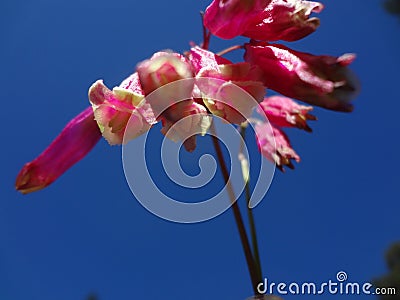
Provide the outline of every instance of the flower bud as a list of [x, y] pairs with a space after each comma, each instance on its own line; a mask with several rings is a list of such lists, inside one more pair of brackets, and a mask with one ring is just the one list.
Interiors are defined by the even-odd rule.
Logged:
[[313, 106], [307, 106], [301, 105], [289, 98], [281, 96], [272, 96], [264, 99], [260, 104], [260, 108], [266, 116], [271, 123], [276, 126], [283, 127], [296, 127], [304, 130], [310, 132], [312, 131], [306, 122], [309, 120], [316, 120], [316, 117], [308, 113], [313, 110]]
[[69, 122], [53, 142], [34, 160], [24, 165], [17, 177], [15, 185], [16, 189], [22, 193], [25, 194], [40, 190], [48, 186], [53, 182], [72, 166], [88, 154], [101, 138], [101, 133], [94, 119], [93, 110], [89, 107]]
[[207, 8], [204, 15], [204, 26], [214, 35], [224, 39], [230, 39], [242, 34], [247, 22], [252, 18], [257, 16], [261, 12], [262, 12], [271, 0], [214, 0]]
[[317, 2], [297, 0], [272, 0], [264, 10], [248, 22], [242, 35], [253, 39], [267, 41], [274, 41], [278, 40], [293, 41], [299, 40], [312, 33], [319, 27], [320, 21], [317, 17], [309, 18], [309, 17], [312, 12], [320, 13], [324, 7], [321, 3]]
[[257, 124], [255, 128], [256, 139], [260, 151], [267, 159], [276, 164], [277, 167], [282, 171], [284, 171], [283, 167], [286, 166], [292, 169], [294, 168], [292, 161], [300, 162], [300, 158], [294, 150], [291, 145], [288, 138], [285, 133], [281, 130], [275, 127], [263, 122], [264, 123]]
[[355, 54], [346, 54], [339, 57], [325, 56], [318, 56], [293, 50], [281, 45], [274, 44], [274, 45], [263, 42], [252, 41], [245, 45], [245, 60], [250, 63], [261, 68], [264, 75], [263, 81], [265, 86], [282, 94], [288, 97], [294, 98], [314, 105], [337, 111], [349, 112], [353, 110], [353, 106], [350, 102], [356, 95], [358, 91], [358, 81], [347, 67], [355, 58]]

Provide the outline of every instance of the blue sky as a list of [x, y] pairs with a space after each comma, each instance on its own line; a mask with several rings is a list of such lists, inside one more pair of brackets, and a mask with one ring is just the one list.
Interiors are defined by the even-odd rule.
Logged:
[[[173, 299], [244, 299], [251, 294], [250, 282], [232, 214], [228, 211], [217, 218], [200, 224], [184, 225], [164, 221], [147, 212], [132, 196], [123, 173], [120, 147], [110, 147], [104, 140], [83, 160], [47, 189], [27, 196], [20, 195], [14, 189], [15, 176], [24, 163], [33, 159], [47, 146], [69, 120], [88, 105], [87, 89], [96, 79], [103, 78], [108, 86], [115, 86], [132, 72], [136, 64], [162, 49], [187, 50], [189, 41], [201, 42], [200, 10], [204, 9], [210, 1], [103, 1], [17, 0], [0, 3], [0, 33], [3, 41], [0, 51], [3, 110], [1, 159], [0, 244], [0, 300], [82, 299], [91, 292], [97, 293], [101, 300], [158, 298]], [[326, 9], [320, 14], [321, 26], [316, 33], [299, 42], [290, 44], [295, 49], [320, 54], [338, 55], [353, 51], [359, 55], [353, 66], [362, 84], [362, 90], [355, 102], [356, 109], [350, 115], [315, 109], [319, 120], [311, 124], [315, 132], [311, 134], [290, 129], [291, 142], [303, 159], [295, 170], [276, 175], [266, 198], [255, 210], [265, 277], [276, 282], [328, 281], [341, 269], [347, 272], [351, 281], [366, 282], [386, 272], [383, 254], [392, 242], [399, 240], [400, 208], [398, 198], [399, 167], [398, 154], [400, 150], [398, 113], [400, 109], [398, 86], [400, 60], [399, 21], [382, 10], [380, 1], [326, 1]], [[210, 139], [202, 138], [193, 157], [183, 154], [188, 173], [197, 173], [197, 158], [204, 152], [212, 153]], [[211, 49], [218, 51], [233, 43], [212, 39]], [[240, 52], [229, 58], [241, 60]], [[222, 183], [221, 176], [217, 176], [216, 185]], [[289, 296], [284, 299], [305, 298], [300, 296]]]

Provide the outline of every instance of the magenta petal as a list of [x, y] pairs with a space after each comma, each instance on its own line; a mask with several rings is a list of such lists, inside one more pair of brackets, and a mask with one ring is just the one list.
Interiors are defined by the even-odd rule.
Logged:
[[[125, 143], [149, 130], [154, 121], [154, 115], [149, 105], [143, 102], [144, 95], [143, 95], [136, 72], [123, 82], [120, 87], [116, 87], [111, 91], [105, 86], [102, 80], [98, 80], [90, 87], [88, 95], [94, 111], [94, 115], [103, 137], [107, 140], [110, 145], [118, 145]], [[130, 138], [124, 141], [124, 136]], [[137, 108], [135, 105], [139, 105]]]
[[300, 158], [291, 145], [289, 139], [285, 133], [280, 129], [274, 126], [270, 126], [266, 123], [263, 122], [256, 125], [255, 129], [256, 139], [259, 149], [262, 155], [275, 164], [282, 171], [284, 171], [284, 165], [292, 169], [294, 168], [292, 161], [300, 162]]
[[283, 96], [276, 95], [269, 97], [265, 98], [260, 104], [260, 108], [272, 124], [279, 127], [296, 127], [304, 130], [310, 132], [312, 131], [306, 122], [309, 120], [316, 120], [316, 117], [309, 113], [313, 110], [313, 106], [307, 106], [301, 105], [297, 103], [291, 99]]
[[309, 18], [311, 13], [318, 13], [322, 11], [323, 7], [321, 3], [317, 2], [298, 0], [272, 0], [265, 10], [253, 18], [248, 23], [244, 32], [243, 35], [253, 39], [260, 40], [274, 41], [278, 40], [293, 41], [299, 40], [312, 33], [317, 29], [320, 23], [319, 18]]
[[40, 190], [48, 186], [72, 166], [84, 157], [96, 144], [101, 139], [101, 134], [97, 124], [94, 118], [93, 110], [90, 106], [69, 122], [55, 140], [51, 143], [47, 149], [34, 160], [24, 165], [17, 177], [16, 182], [16, 189], [22, 193], [25, 194]]
[[146, 96], [146, 100], [150, 105], [156, 116], [157, 120], [163, 120], [163, 126], [167, 126], [166, 130], [172, 124], [185, 117], [192, 106], [193, 102], [192, 95], [194, 87], [194, 76], [193, 67], [186, 57], [174, 52], [158, 52], [149, 59], [138, 64], [137, 69], [140, 82]]
[[318, 56], [293, 50], [285, 46], [277, 44], [270, 44], [266, 42], [257, 42], [253, 40], [245, 45], [245, 61], [260, 67], [264, 74], [264, 85], [288, 97], [297, 99], [310, 104], [333, 110], [347, 112], [352, 111], [353, 105], [349, 102], [358, 94], [359, 84], [357, 79], [349, 69], [348, 66], [355, 58], [355, 54], [347, 54], [337, 57], [322, 55]]
[[192, 48], [191, 49], [188, 55], [188, 59], [192, 65], [196, 74], [203, 68], [218, 70], [219, 66], [219, 65], [232, 64], [232, 62], [210, 51], [201, 48], [197, 46]]
[[214, 35], [224, 39], [231, 39], [242, 34], [246, 28], [246, 24], [264, 10], [271, 0], [214, 0], [207, 8], [204, 17], [204, 25]]

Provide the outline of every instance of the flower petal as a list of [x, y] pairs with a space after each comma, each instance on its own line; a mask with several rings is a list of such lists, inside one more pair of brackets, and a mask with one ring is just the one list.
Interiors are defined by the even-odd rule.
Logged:
[[313, 110], [313, 106], [307, 106], [301, 105], [289, 98], [281, 96], [272, 96], [264, 99], [260, 104], [260, 108], [265, 114], [269, 122], [279, 127], [296, 127], [304, 130], [310, 132], [312, 131], [308, 125], [306, 120], [316, 120], [316, 117], [309, 113]]
[[176, 142], [180, 140], [184, 140], [184, 146], [187, 151], [192, 152], [196, 147], [196, 135], [199, 134], [203, 136], [205, 135], [211, 124], [212, 119], [207, 113], [206, 109], [201, 105], [195, 102], [191, 104], [184, 113], [184, 116], [179, 120], [175, 122], [172, 122], [167, 119], [163, 120], [163, 127], [161, 131], [166, 137]]
[[253, 17], [258, 15], [268, 4], [272, 0], [214, 0], [207, 8], [204, 15], [204, 26], [214, 35], [224, 39], [230, 39], [242, 34], [248, 21]]
[[295, 160], [296, 162], [300, 162], [300, 158], [297, 153], [293, 149], [287, 136], [284, 132], [276, 127], [271, 126], [267, 123], [261, 122], [263, 123], [256, 124], [255, 131], [257, 143], [260, 151], [267, 159], [276, 164], [278, 168], [282, 171], [284, 171], [283, 167], [286, 166], [292, 169], [294, 168], [291, 160]]
[[[241, 63], [242, 64], [221, 65], [219, 71], [205, 68], [201, 70], [198, 75], [198, 88], [200, 89], [204, 103], [212, 113], [221, 117], [230, 123], [239, 124], [246, 121], [251, 115], [254, 108], [257, 104], [263, 100], [265, 93], [265, 88], [261, 81], [247, 79], [252, 79], [250, 65]], [[243, 72], [243, 69], [248, 70]]]
[[196, 46], [197, 47], [192, 47], [189, 53], [188, 54], [188, 59], [192, 65], [194, 69], [196, 74], [202, 69], [205, 68], [210, 69], [219, 70], [219, 65], [232, 64], [232, 62], [212, 52]]
[[270, 4], [259, 14], [253, 18], [247, 24], [243, 35], [250, 38], [258, 40], [269, 41], [283, 40], [288, 41], [295, 41], [305, 37], [315, 31], [318, 27], [320, 23], [319, 18], [309, 18], [310, 14], [313, 12], [319, 13], [323, 9], [323, 5], [318, 2], [295, 0], [272, 0]]
[[352, 73], [347, 67], [355, 58], [355, 54], [346, 54], [340, 57], [324, 56], [318, 56], [293, 50], [281, 45], [252, 41], [245, 45], [245, 60], [261, 68], [264, 74], [264, 85], [286, 96], [329, 109], [334, 110], [348, 112], [352, 111], [353, 107], [350, 101], [357, 95], [359, 86], [358, 81]]
[[67, 170], [85, 156], [96, 144], [101, 139], [101, 134], [94, 118], [93, 109], [89, 107], [69, 122], [56, 139], [51, 143], [47, 149], [34, 160], [24, 165], [17, 177], [16, 182], [16, 189], [22, 193], [25, 194], [40, 190], [44, 188], [53, 182]]
[[[89, 88], [89, 99], [93, 107], [95, 118], [102, 133], [104, 138], [108, 141], [110, 145], [115, 145], [125, 143], [137, 137], [146, 132], [150, 129], [154, 119], [150, 107], [143, 101], [144, 97], [142, 94], [132, 91], [131, 89], [115, 88], [111, 91], [104, 85], [102, 80], [98, 80]], [[141, 105], [138, 107], [135, 105]]]
[[[181, 80], [184, 79], [193, 79], [193, 74], [192, 65], [188, 62], [186, 58], [177, 53], [162, 52], [158, 52], [150, 59], [142, 62], [138, 64], [137, 71], [139, 76], [140, 82], [146, 96], [146, 100], [151, 106], [157, 118], [159, 118], [165, 111], [178, 102], [187, 100], [191, 101], [194, 84], [194, 80]], [[179, 110], [174, 110], [173, 114], [174, 120], [179, 119], [183, 111]]]

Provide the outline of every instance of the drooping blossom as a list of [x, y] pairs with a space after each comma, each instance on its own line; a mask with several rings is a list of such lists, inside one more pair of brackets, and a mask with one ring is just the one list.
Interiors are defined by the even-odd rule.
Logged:
[[[184, 145], [185, 149], [191, 152], [196, 148], [196, 132], [204, 135], [210, 125], [210, 119], [205, 108], [194, 102], [193, 95], [193, 91], [195, 82], [194, 78], [193, 67], [187, 59], [180, 54], [171, 52], [158, 52], [150, 59], [140, 63], [137, 68], [140, 82], [146, 96], [146, 100], [151, 106], [155, 114], [157, 119], [162, 121], [163, 127], [161, 132], [174, 141], [184, 138]], [[183, 118], [186, 120], [174, 126], [175, 123]]]
[[255, 125], [255, 131], [257, 144], [262, 155], [274, 163], [282, 171], [284, 171], [284, 166], [294, 169], [293, 161], [300, 162], [300, 158], [297, 153], [293, 149], [287, 136], [283, 131], [276, 127], [272, 126], [271, 127], [268, 123], [262, 122]]
[[[105, 86], [102, 80], [98, 80], [89, 88], [89, 100], [93, 108], [95, 118], [102, 133], [104, 138], [108, 141], [110, 145], [119, 145], [127, 142], [135, 138], [148, 131], [155, 122], [152, 112], [146, 104], [142, 102], [145, 96], [138, 90], [136, 91], [120, 87], [116, 87], [111, 91]], [[138, 82], [136, 73], [130, 77], [132, 81], [130, 86], [137, 86]]]
[[82, 159], [96, 144], [101, 139], [101, 134], [94, 118], [93, 109], [89, 107], [70, 121], [54, 141], [49, 145], [47, 149], [34, 160], [24, 165], [17, 177], [15, 185], [17, 190], [24, 194], [40, 190], [46, 187], [56, 180], [60, 176], [73, 165]]
[[262, 12], [271, 0], [214, 0], [207, 8], [204, 15], [204, 26], [214, 35], [224, 39], [230, 39], [242, 34], [245, 27], [248, 22]]
[[183, 113], [182, 118], [174, 123], [166, 119], [163, 120], [163, 127], [161, 131], [165, 136], [175, 142], [182, 141], [185, 148], [188, 152], [194, 151], [196, 147], [196, 135], [200, 134], [200, 135], [204, 136], [209, 128], [211, 124], [211, 117], [209, 116], [205, 107], [195, 102], [192, 102]]
[[188, 57], [195, 69], [197, 81], [197, 86], [204, 105], [214, 114], [233, 124], [240, 124], [246, 121], [250, 116], [254, 107], [263, 100], [265, 93], [265, 88], [261, 81], [262, 73], [259, 68], [248, 63], [233, 63], [199, 47], [193, 47], [189, 53]]
[[[178, 53], [163, 51], [156, 53], [149, 59], [139, 63], [137, 66], [138, 77], [145, 96], [147, 96], [159, 88], [176, 81], [183, 79], [188, 79], [193, 78], [193, 73], [191, 65], [184, 56]], [[184, 82], [184, 84], [175, 86], [173, 90], [166, 89], [163, 94], [167, 93], [163, 99], [154, 99], [162, 103], [151, 103], [154, 111], [158, 113], [158, 107], [163, 105], [164, 100], [168, 102], [166, 106], [167, 107], [174, 103], [174, 99], [181, 99], [190, 98], [193, 87], [193, 83], [190, 81]], [[172, 94], [168, 94], [169, 91]]]
[[318, 27], [320, 23], [319, 19], [315, 17], [309, 18], [312, 12], [318, 13], [323, 9], [323, 5], [318, 2], [298, 0], [281, 0], [259, 1], [234, 0], [229, 1], [215, 0], [207, 9], [204, 16], [204, 24], [211, 33], [221, 38], [228, 39], [241, 35], [248, 37], [252, 39], [267, 41], [274, 41], [278, 40], [293, 41], [301, 39], [315, 31]]
[[[159, 120], [165, 119], [173, 123], [180, 119], [193, 102], [192, 95], [194, 84], [192, 67], [185, 57], [177, 53], [169, 52], [158, 52], [149, 59], [138, 64], [137, 71], [140, 84], [146, 97], [146, 102], [149, 103], [154, 112], [155, 116]], [[162, 87], [162, 91], [157, 90]]]
[[261, 68], [264, 74], [264, 82], [265, 86], [278, 92], [286, 96], [293, 98], [318, 106], [337, 111], [349, 112], [353, 110], [353, 106], [350, 102], [356, 94], [358, 90], [358, 81], [347, 67], [355, 60], [355, 54], [345, 54], [339, 57], [328, 56], [324, 55], [318, 56], [293, 50], [282, 45], [272, 44], [261, 42], [252, 41], [244, 45], [246, 51], [244, 57], [246, 61]]
[[292, 169], [294, 168], [292, 161], [300, 162], [300, 158], [291, 145], [288, 137], [282, 130], [283, 127], [294, 127], [311, 132], [311, 129], [307, 123], [308, 120], [316, 120], [316, 117], [310, 114], [314, 107], [301, 105], [289, 98], [277, 95], [277, 96], [266, 97], [260, 104], [258, 110], [262, 117], [262, 120], [257, 122], [255, 127], [255, 131], [257, 143], [262, 154], [271, 161], [282, 171], [284, 171], [284, 165]]
[[280, 127], [296, 127], [304, 130], [310, 132], [312, 131], [307, 122], [309, 120], [316, 120], [316, 117], [309, 113], [313, 110], [313, 106], [307, 106], [301, 105], [297, 103], [291, 99], [283, 96], [275, 96], [267, 97], [260, 104], [260, 108], [264, 113], [268, 119], [269, 122], [274, 125]]
[[315, 17], [309, 18], [312, 12], [317, 13], [322, 12], [323, 6], [320, 2], [296, 0], [272, 0], [266, 8], [260, 13], [249, 21], [246, 25], [242, 35], [256, 40], [269, 41], [275, 41], [279, 40], [290, 41], [295, 41], [301, 39], [314, 32], [320, 24], [320, 20]]

